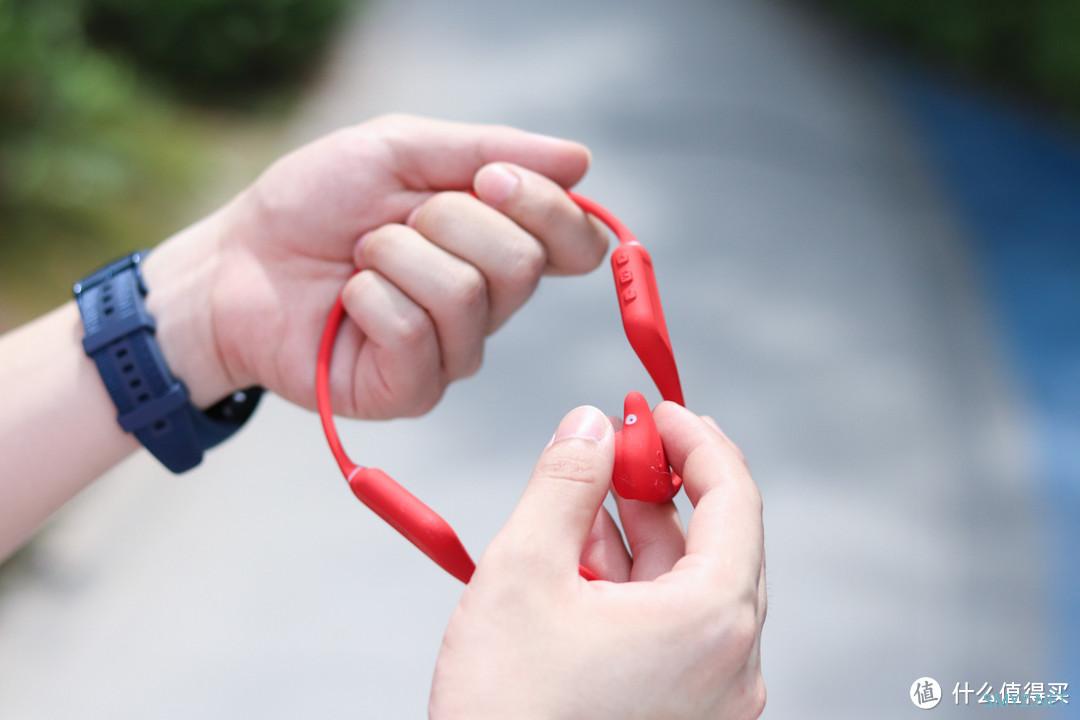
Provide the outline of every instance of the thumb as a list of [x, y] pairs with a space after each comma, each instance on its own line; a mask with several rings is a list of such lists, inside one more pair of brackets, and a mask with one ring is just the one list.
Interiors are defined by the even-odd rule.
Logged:
[[576, 142], [529, 132], [506, 126], [458, 123], [407, 115], [388, 115], [373, 120], [378, 133], [392, 150], [399, 177], [415, 190], [466, 190], [471, 188], [475, 173], [486, 164], [498, 161], [515, 163], [547, 177], [564, 187], [571, 187], [582, 178], [589, 166], [590, 156], [586, 147]]
[[581, 406], [568, 413], [560, 423], [550, 444], [543, 452], [520, 502], [503, 530], [492, 544], [492, 554], [519, 569], [525, 565], [531, 573], [545, 568], [555, 573], [577, 574], [578, 563], [592, 525], [610, 485], [614, 454], [614, 436], [610, 419], [595, 407]]

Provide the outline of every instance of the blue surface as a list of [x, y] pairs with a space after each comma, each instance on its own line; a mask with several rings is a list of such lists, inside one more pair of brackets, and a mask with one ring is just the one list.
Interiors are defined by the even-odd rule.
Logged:
[[1080, 544], [1080, 353], [1080, 140], [1042, 119], [942, 84], [906, 69], [894, 75], [900, 94], [905, 100], [967, 224], [984, 283], [996, 309], [1013, 367], [1020, 373], [1036, 425], [1039, 473], [1049, 550], [1049, 584], [1057, 622], [1048, 624], [1059, 656], [1050, 669], [1067, 674], [1061, 680], [1080, 682], [1080, 578], [1073, 557]]

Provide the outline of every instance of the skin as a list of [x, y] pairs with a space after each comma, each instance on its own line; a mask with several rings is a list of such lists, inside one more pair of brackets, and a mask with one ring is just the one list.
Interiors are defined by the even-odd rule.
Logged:
[[[450, 622], [437, 663], [430, 704], [431, 718], [643, 719], [758, 718], [765, 705], [765, 689], [760, 670], [760, 638], [766, 612], [765, 572], [761, 497], [738, 450], [711, 421], [672, 403], [662, 403], [654, 413], [672, 468], [682, 476], [694, 511], [684, 538], [674, 506], [617, 501], [633, 555], [628, 553], [602, 503], [609, 489], [614, 453], [613, 426], [598, 409], [585, 406], [567, 414], [544, 452], [514, 513], [486, 551]], [[608, 580], [588, 583], [578, 575], [579, 558]]]
[[[349, 318], [337, 343], [331, 373], [335, 411], [352, 417], [383, 418], [420, 415], [435, 405], [448, 383], [478, 370], [486, 337], [529, 297], [543, 273], [575, 274], [590, 271], [602, 261], [608, 242], [604, 232], [567, 198], [563, 190], [583, 177], [591, 158], [580, 144], [503, 127], [457, 124], [406, 116], [385, 116], [328, 135], [280, 159], [227, 205], [157, 246], [144, 263], [148, 310], [157, 320], [157, 337], [171, 369], [188, 387], [194, 404], [205, 408], [239, 388], [258, 384], [303, 407], [314, 408], [315, 351], [327, 311], [342, 290]], [[83, 330], [73, 301], [0, 339], [0, 395], [5, 399], [0, 428], [0, 558], [10, 553], [63, 503], [139, 446], [116, 425], [116, 409], [80, 345]], [[472, 187], [479, 198], [459, 192]]]
[[[335, 411], [352, 417], [389, 418], [424, 414], [438, 402], [448, 384], [480, 369], [485, 341], [528, 299], [544, 274], [580, 274], [593, 270], [605, 256], [608, 238], [564, 193], [586, 173], [590, 154], [577, 143], [498, 126], [466, 125], [405, 116], [385, 116], [336, 132], [281, 158], [230, 203], [156, 247], [144, 263], [148, 309], [157, 321], [157, 337], [170, 368], [188, 387], [194, 404], [205, 408], [236, 390], [256, 383], [303, 407], [314, 408], [315, 353], [326, 312], [340, 292], [349, 317], [337, 344], [331, 374]], [[698, 505], [686, 544], [673, 507], [619, 502], [629, 553], [610, 515], [598, 509], [611, 475], [611, 423], [594, 439], [560, 437], [548, 448], [518, 510], [483, 560], [447, 632], [432, 697], [432, 715], [442, 717], [522, 717], [521, 707], [537, 707], [537, 717], [625, 717], [621, 683], [638, 676], [659, 677], [688, 714], [661, 713], [650, 717], [751, 717], [763, 696], [756, 650], [761, 622], [751, 624], [747, 602], [764, 615], [763, 583], [753, 592], [717, 570], [747, 563], [761, 567], [760, 502], [736, 503], [703, 513], [710, 488], [738, 486], [743, 500], [757, 496], [748, 475], [730, 460], [739, 455], [720, 433], [684, 410], [661, 406], [657, 416], [690, 493]], [[80, 344], [82, 329], [77, 309], [72, 302], [0, 338], [0, 459], [0, 559], [19, 547], [61, 504], [139, 447], [115, 422], [116, 410]], [[485, 662], [512, 655], [524, 641], [536, 659], [565, 669], [595, 658], [609, 673], [587, 690], [573, 673], [553, 674], [539, 697], [519, 664], [506, 663], [507, 683], [494, 695], [468, 676]], [[535, 611], [554, 629], [560, 606], [573, 609], [571, 624], [558, 629], [566, 647], [555, 648], [540, 635], [521, 636], [520, 620]], [[577, 555], [611, 581], [584, 585], [576, 581]], [[695, 548], [711, 533], [726, 546], [711, 555]], [[529, 536], [550, 538], [541, 554], [526, 547]], [[731, 538], [731, 517], [749, 529]], [[593, 709], [583, 716], [586, 689]], [[630, 643], [643, 652], [614, 651]]]

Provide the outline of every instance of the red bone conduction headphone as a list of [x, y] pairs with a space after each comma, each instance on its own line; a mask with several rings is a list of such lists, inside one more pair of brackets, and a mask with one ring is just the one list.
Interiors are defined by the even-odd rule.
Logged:
[[[334, 343], [345, 313], [340, 295], [328, 315], [319, 347], [316, 370], [316, 390], [319, 415], [330, 449], [355, 496], [452, 576], [467, 584], [476, 567], [451, 526], [438, 514], [380, 469], [356, 465], [345, 453], [334, 424], [329, 385], [329, 371]], [[665, 400], [684, 404], [680, 381], [663, 313], [650, 256], [625, 225], [595, 201], [568, 190], [569, 197], [584, 211], [596, 217], [614, 233], [620, 244], [610, 257], [619, 307], [628, 340]], [[623, 498], [656, 503], [666, 502], [677, 494], [682, 480], [671, 471], [648, 403], [641, 393], [631, 391], [624, 400], [623, 428], [615, 434], [614, 489]], [[581, 565], [580, 574], [588, 580], [600, 579], [595, 573]]]

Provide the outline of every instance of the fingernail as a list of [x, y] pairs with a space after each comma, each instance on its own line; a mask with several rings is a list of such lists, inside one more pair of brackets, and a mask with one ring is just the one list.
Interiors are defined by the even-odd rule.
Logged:
[[407, 216], [405, 221], [405, 225], [409, 227], [413, 227], [415, 219], [421, 209], [422, 205], [417, 205]]
[[723, 432], [720, 427], [714, 419], [710, 416], [702, 416], [702, 419], [714, 429], [722, 433]]
[[495, 206], [500, 205], [510, 197], [520, 183], [520, 179], [518, 175], [503, 164], [496, 163], [484, 167], [477, 173], [474, 184], [477, 195], [482, 201]]
[[575, 438], [586, 439], [598, 442], [604, 439], [612, 430], [611, 422], [604, 413], [592, 406], [582, 406], [570, 412], [560, 423], [552, 441], [553, 444], [567, 439]]

